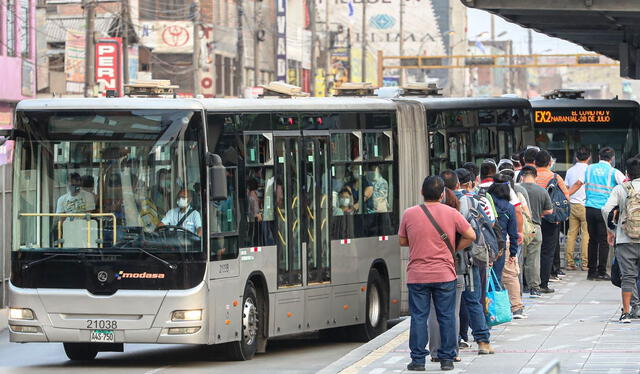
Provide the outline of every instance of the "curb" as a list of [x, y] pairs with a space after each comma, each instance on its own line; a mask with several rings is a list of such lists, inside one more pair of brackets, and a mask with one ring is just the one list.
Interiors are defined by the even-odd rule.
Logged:
[[5, 309], [0, 309], [0, 332], [1, 332], [8, 328], [8, 308], [3, 308]]
[[364, 358], [379, 348], [385, 345], [410, 328], [410, 318], [406, 318], [395, 326], [381, 335], [365, 344], [353, 350], [341, 358], [317, 372], [316, 374], [336, 374], [351, 366]]

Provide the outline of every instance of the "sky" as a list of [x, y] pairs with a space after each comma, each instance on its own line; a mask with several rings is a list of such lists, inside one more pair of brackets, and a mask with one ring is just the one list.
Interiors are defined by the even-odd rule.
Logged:
[[[584, 49], [572, 43], [556, 38], [555, 38], [533, 31], [533, 54], [558, 54], [587, 53]], [[513, 40], [514, 54], [528, 54], [528, 29], [506, 21], [502, 18], [495, 16], [495, 34], [498, 35], [506, 31], [506, 34], [496, 39], [499, 40]], [[469, 40], [489, 40], [490, 22], [491, 14], [485, 11], [471, 8], [468, 8], [467, 12], [468, 31], [467, 35]], [[475, 36], [484, 32], [479, 38]]]

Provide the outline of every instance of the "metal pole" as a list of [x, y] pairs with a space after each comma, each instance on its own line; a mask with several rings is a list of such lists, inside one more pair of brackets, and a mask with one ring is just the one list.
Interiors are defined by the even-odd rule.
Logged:
[[[384, 69], [383, 64], [384, 59], [383, 52], [382, 50], [378, 50], [377, 53], [377, 64], [378, 68], [377, 70], [378, 82], [378, 86], [381, 87], [383, 86], [383, 73]], [[405, 69], [401, 69], [401, 73], [403, 70]]]
[[[404, 27], [403, 23], [404, 13], [404, 0], [400, 0], [399, 19], [399, 38], [400, 36], [399, 45], [399, 56], [404, 56]], [[405, 81], [405, 69], [400, 69], [399, 84], [402, 87]], [[399, 63], [400, 66], [403, 66], [403, 60], [404, 59], [400, 58]], [[379, 81], [381, 81], [383, 77], [379, 76]], [[379, 61], [379, 65], [383, 62]], [[379, 54], [380, 56], [380, 51]]]
[[84, 97], [90, 97], [94, 96], [95, 76], [95, 0], [84, 0], [85, 16], [86, 29], [85, 38], [85, 80]]
[[352, 65], [352, 52], [351, 31], [351, 27], [350, 25], [347, 31], [347, 48], [349, 65], [348, 76], [348, 81], [351, 82], [352, 80], [352, 75], [353, 77], [352, 70], [353, 66]]
[[123, 61], [122, 65], [123, 73], [123, 78], [124, 84], [129, 84], [129, 70], [128, 66], [129, 56], [129, 37], [129, 22], [130, 18], [129, 13], [129, 0], [122, 0], [121, 8], [121, 21], [123, 24], [122, 45], [123, 51], [122, 50]]
[[201, 89], [199, 80], [200, 64], [201, 47], [200, 28], [200, 19], [199, 0], [195, 0], [192, 6], [193, 34], [193, 76], [194, 92], [194, 96], [201, 94]]
[[[234, 90], [240, 90], [244, 85], [243, 81], [244, 59], [244, 52], [243, 29], [243, 18], [244, 14], [243, 5], [243, 0], [237, 0], [237, 17], [238, 23], [237, 34], [236, 57], [235, 63], [234, 86]], [[239, 92], [241, 94], [237, 96], [241, 96], [243, 92]]]
[[310, 0], [308, 4], [309, 4], [310, 21], [311, 41], [311, 46], [310, 57], [311, 61], [310, 72], [310, 86], [311, 96], [315, 96], [315, 79], [317, 67], [316, 54], [316, 38], [317, 34], [316, 25], [316, 7], [315, 0]]
[[367, 1], [365, 0], [362, 3], [362, 16], [361, 39], [361, 82], [366, 82], [366, 48], [367, 44], [366, 29], [366, 9]]

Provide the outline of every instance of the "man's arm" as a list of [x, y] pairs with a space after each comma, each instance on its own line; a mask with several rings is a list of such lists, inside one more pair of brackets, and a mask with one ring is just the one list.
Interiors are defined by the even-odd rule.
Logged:
[[620, 198], [621, 192], [624, 193], [624, 187], [620, 185], [614, 188], [606, 203], [601, 210], [605, 222], [607, 222], [610, 213], [614, 208], [620, 204]]
[[568, 200], [570, 199], [570, 195], [569, 190], [566, 185], [563, 178], [562, 177], [558, 175], [557, 177], [558, 181], [558, 185], [563, 193], [567, 199]]
[[569, 188], [569, 195], [572, 195], [576, 193], [584, 184], [582, 181], [578, 180]]
[[462, 250], [470, 246], [472, 243], [476, 238], [476, 236], [475, 232], [471, 226], [467, 230], [461, 233], [461, 238], [456, 249], [458, 251]]
[[408, 247], [409, 245], [409, 241], [407, 237], [399, 236], [399, 242], [401, 247]]

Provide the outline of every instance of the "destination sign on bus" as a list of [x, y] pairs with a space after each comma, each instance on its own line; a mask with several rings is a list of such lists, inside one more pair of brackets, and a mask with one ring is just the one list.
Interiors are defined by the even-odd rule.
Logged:
[[534, 120], [536, 124], [569, 124], [573, 123], [580, 124], [606, 124], [610, 123], [614, 120], [613, 111], [604, 109], [600, 110], [594, 109], [587, 109], [569, 110], [563, 109], [561, 110], [535, 110], [534, 115]]

